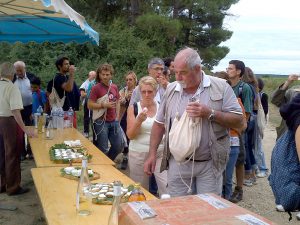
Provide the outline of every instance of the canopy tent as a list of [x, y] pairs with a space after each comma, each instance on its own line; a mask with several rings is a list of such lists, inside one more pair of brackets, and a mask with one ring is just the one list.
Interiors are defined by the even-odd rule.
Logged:
[[90, 27], [85, 20], [85, 18], [78, 13], [62, 0], [0, 0], [0, 41], [6, 41], [12, 43], [19, 41], [25, 43], [32, 41], [39, 43], [47, 41], [52, 42], [62, 42], [66, 43], [74, 41], [78, 43], [91, 42], [91, 41], [99, 45], [99, 34]]

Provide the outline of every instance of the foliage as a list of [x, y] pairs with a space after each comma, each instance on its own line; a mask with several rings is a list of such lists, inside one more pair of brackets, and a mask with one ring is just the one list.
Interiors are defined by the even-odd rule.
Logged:
[[59, 56], [67, 56], [77, 67], [76, 81], [79, 86], [85, 79], [90, 70], [96, 70], [99, 65], [104, 62], [111, 63], [115, 69], [114, 83], [122, 84], [124, 74], [129, 70], [134, 70], [139, 77], [146, 75], [148, 61], [153, 57], [167, 57], [174, 56], [176, 51], [183, 46], [190, 46], [199, 50], [205, 66], [210, 69], [220, 61], [230, 50], [226, 47], [220, 47], [219, 44], [231, 37], [232, 32], [222, 28], [223, 20], [229, 7], [239, 0], [151, 0], [147, 1], [135, 0], [101, 0], [97, 1], [91, 0], [67, 0], [68, 4], [87, 18], [89, 24], [100, 33], [100, 46], [96, 46], [90, 43], [82, 44], [71, 43], [67, 44], [46, 42], [42, 44], [32, 43], [25, 44], [17, 43], [12, 45], [7, 43], [1, 43], [0, 62], [22, 60], [26, 63], [28, 71], [35, 73], [41, 78], [43, 88], [56, 72], [54, 63]]

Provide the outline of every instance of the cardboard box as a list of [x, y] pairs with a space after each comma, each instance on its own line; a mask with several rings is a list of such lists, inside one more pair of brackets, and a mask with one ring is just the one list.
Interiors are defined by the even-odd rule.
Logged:
[[144, 202], [156, 212], [157, 216], [142, 220], [138, 214], [133, 209], [129, 203], [120, 204], [119, 225], [162, 225], [166, 224], [175, 225], [194, 225], [198, 224], [229, 225], [251, 224], [260, 225], [268, 225], [266, 224], [274, 225], [275, 223], [232, 203], [214, 194], [205, 194], [201, 195], [193, 195], [161, 200], [161, 199]]

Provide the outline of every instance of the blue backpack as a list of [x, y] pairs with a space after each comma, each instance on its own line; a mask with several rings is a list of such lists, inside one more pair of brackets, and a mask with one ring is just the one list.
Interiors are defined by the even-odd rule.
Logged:
[[289, 220], [293, 219], [290, 212], [296, 210], [300, 210], [300, 166], [299, 159], [297, 153], [295, 139], [295, 134], [290, 130], [288, 130], [278, 139], [272, 153], [271, 162], [271, 173], [268, 179], [274, 195], [276, 204], [281, 204], [285, 210], [289, 213], [290, 217]]

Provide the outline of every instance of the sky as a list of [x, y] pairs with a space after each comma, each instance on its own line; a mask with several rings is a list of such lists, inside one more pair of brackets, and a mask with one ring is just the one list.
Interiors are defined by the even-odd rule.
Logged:
[[235, 15], [235, 16], [225, 18], [223, 26], [227, 29], [233, 31], [233, 35], [228, 41], [221, 43], [221, 46], [226, 46], [230, 48], [230, 51], [225, 58], [221, 60], [218, 66], [214, 67], [214, 71], [220, 71], [226, 69], [230, 60], [235, 59], [241, 60], [257, 74], [272, 74], [285, 75], [293, 73], [300, 73], [300, 4], [300, 0], [241, 0], [236, 4], [231, 6], [229, 12]]

